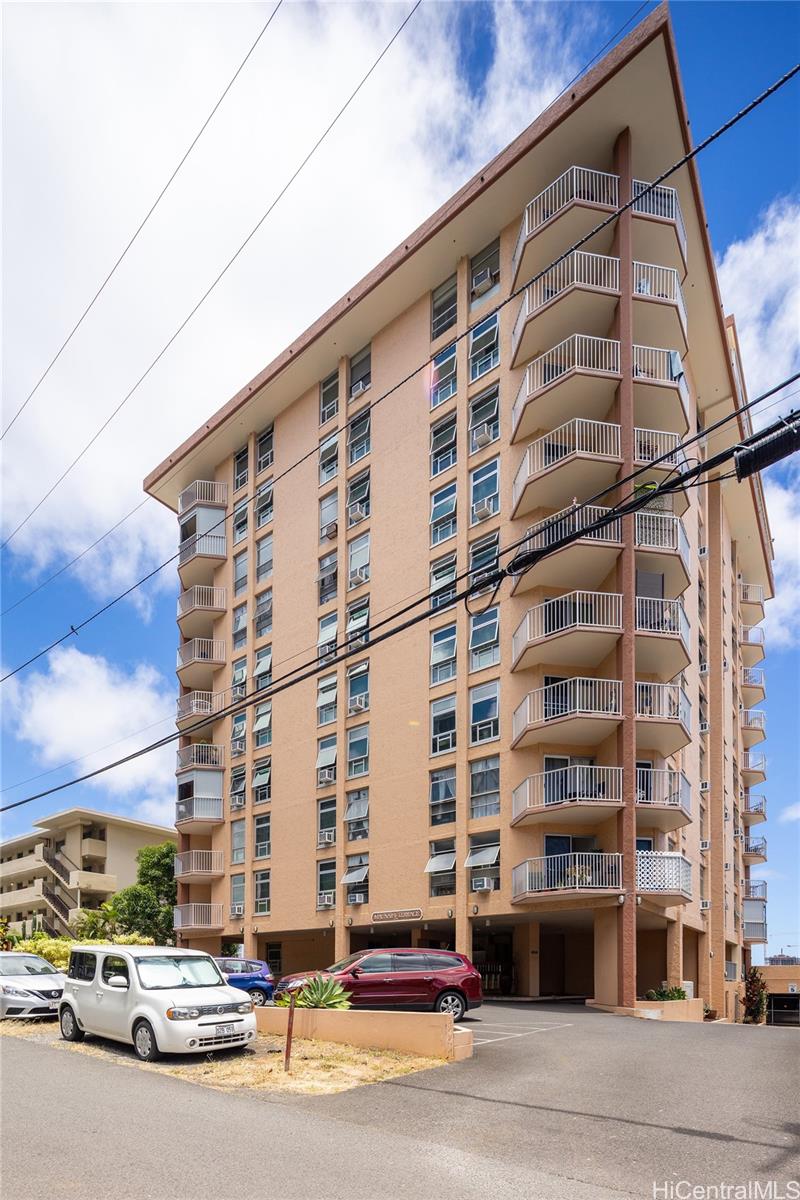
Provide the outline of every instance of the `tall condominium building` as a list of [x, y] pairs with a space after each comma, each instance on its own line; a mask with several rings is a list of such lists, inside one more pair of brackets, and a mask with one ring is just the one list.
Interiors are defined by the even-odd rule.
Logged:
[[[630, 491], [616, 481], [642, 467], [637, 487], [676, 477], [685, 459], [679, 441], [730, 412], [745, 398], [734, 325], [723, 314], [695, 164], [682, 167], [664, 187], [642, 191], [691, 144], [669, 19], [661, 7], [150, 474], [144, 487], [177, 514], [180, 542], [178, 725], [182, 730], [240, 700], [265, 697], [182, 737], [177, 764], [177, 932], [182, 943], [214, 950], [232, 941], [282, 971], [323, 966], [363, 946], [449, 946], [474, 957], [489, 992], [581, 996], [627, 1008], [654, 985], [682, 984], [731, 1017], [750, 945], [765, 938], [765, 886], [750, 871], [764, 860], [763, 737], [763, 601], [772, 594], [771, 543], [760, 480], [695, 486], [582, 537], [580, 529]], [[580, 536], [498, 590], [452, 604], [458, 573], [479, 581], [512, 542], [541, 549], [570, 529]], [[374, 646], [377, 623], [430, 591], [426, 621]], [[737, 441], [750, 426], [743, 415], [689, 449], [691, 460]], [[316, 657], [317, 674], [271, 696], [270, 685]], [[575, 252], [550, 265], [621, 203], [634, 204]], [[576, 514], [573, 503], [605, 490], [596, 504]]]

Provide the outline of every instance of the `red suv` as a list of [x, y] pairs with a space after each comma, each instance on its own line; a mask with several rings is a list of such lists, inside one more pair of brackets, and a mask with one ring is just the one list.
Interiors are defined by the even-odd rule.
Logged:
[[[379, 1007], [425, 1009], [452, 1014], [457, 1021], [468, 1010], [482, 1004], [481, 978], [477, 970], [467, 957], [453, 952], [421, 948], [360, 950], [320, 972], [323, 976], [336, 978], [349, 993], [354, 1007], [373, 1008]], [[284, 976], [276, 986], [276, 994], [302, 985], [314, 972], [300, 972]]]

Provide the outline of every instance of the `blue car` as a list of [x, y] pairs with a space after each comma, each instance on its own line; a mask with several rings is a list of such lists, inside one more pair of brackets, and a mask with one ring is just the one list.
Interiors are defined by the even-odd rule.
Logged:
[[274, 988], [274, 979], [268, 964], [262, 961], [234, 958], [215, 958], [217, 965], [225, 977], [229, 985], [246, 991], [256, 1006], [262, 1006], [272, 999]]

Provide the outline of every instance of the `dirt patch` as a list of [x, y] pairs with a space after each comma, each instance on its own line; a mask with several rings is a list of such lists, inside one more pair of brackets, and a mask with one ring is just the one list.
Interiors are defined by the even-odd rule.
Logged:
[[81, 1043], [70, 1043], [61, 1039], [57, 1023], [49, 1021], [2, 1021], [0, 1025], [0, 1035], [25, 1038], [68, 1052], [85, 1054], [141, 1069], [169, 1075], [200, 1085], [226, 1091], [240, 1090], [308, 1094], [330, 1094], [444, 1065], [441, 1060], [413, 1056], [386, 1050], [371, 1050], [334, 1043], [294, 1039], [290, 1073], [283, 1070], [284, 1040], [274, 1035], [258, 1034], [254, 1042], [244, 1050], [219, 1052], [214, 1054], [170, 1056], [154, 1064], [143, 1064], [136, 1058], [132, 1047], [91, 1037]]

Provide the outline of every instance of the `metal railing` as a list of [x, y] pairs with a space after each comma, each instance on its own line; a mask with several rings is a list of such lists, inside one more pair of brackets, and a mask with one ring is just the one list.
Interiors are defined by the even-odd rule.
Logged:
[[766, 838], [762, 837], [761, 838], [745, 839], [743, 845], [743, 853], [746, 855], [760, 856], [767, 857], [767, 842]]
[[196, 504], [226, 505], [228, 496], [228, 486], [226, 482], [205, 481], [199, 480], [190, 484], [180, 493], [178, 503], [178, 511], [180, 515]]
[[570, 336], [554, 347], [535, 358], [527, 365], [512, 412], [512, 424], [516, 426], [521, 412], [528, 400], [539, 391], [553, 383], [561, 376], [570, 371], [577, 370], [599, 374], [620, 374], [620, 343], [616, 340], [580, 334]]
[[173, 923], [176, 930], [187, 928], [218, 928], [224, 926], [223, 913], [223, 907], [222, 903], [190, 903], [182, 905], [175, 906], [173, 910]]
[[752, 795], [746, 794], [741, 802], [741, 812], [744, 814], [766, 816], [766, 797], [762, 795]]
[[224, 746], [205, 743], [194, 743], [177, 749], [176, 764], [178, 770], [194, 767], [205, 767], [222, 768], [224, 764]]
[[636, 681], [636, 717], [660, 720], [678, 720], [689, 732], [691, 725], [691, 707], [687, 696], [680, 684], [643, 682]]
[[646, 181], [632, 180], [634, 202], [633, 207], [634, 212], [674, 222], [684, 261], [687, 255], [687, 235], [677, 190], [669, 186], [659, 185], [645, 194], [641, 194], [650, 186]]
[[513, 483], [512, 502], [516, 505], [529, 479], [573, 455], [581, 454], [596, 458], [620, 459], [620, 425], [580, 418], [576, 418], [530, 443], [526, 449]]
[[691, 813], [691, 789], [688, 779], [682, 772], [664, 768], [636, 768], [636, 804], [641, 805], [658, 805], [679, 808], [687, 813]]
[[536, 689], [527, 694], [513, 714], [513, 734], [515, 738], [529, 726], [576, 716], [621, 716], [622, 683], [617, 680], [576, 677]]
[[607, 208], [617, 208], [619, 203], [619, 179], [617, 175], [573, 165], [529, 202], [524, 212], [512, 260], [513, 271], [516, 272], [525, 242], [534, 232], [569, 204], [576, 201], [600, 205]]
[[197, 820], [221, 822], [223, 818], [223, 801], [221, 797], [194, 797], [176, 802], [176, 825], [184, 821]]
[[746, 921], [743, 922], [743, 937], [745, 941], [762, 942], [767, 942], [767, 922]]
[[590, 852], [575, 852], [528, 859], [512, 869], [512, 897], [517, 898], [527, 894], [571, 890], [620, 890], [622, 878], [622, 855], [618, 853]]
[[768, 885], [766, 880], [760, 880], [747, 879], [742, 881], [742, 899], [767, 900]]
[[196, 662], [221, 663], [225, 661], [225, 641], [218, 639], [196, 638], [189, 640], [178, 648], [177, 655], [177, 667], [181, 668]]
[[635, 514], [635, 547], [641, 549], [659, 551], [678, 552], [688, 572], [690, 562], [690, 548], [682, 519], [672, 514], [649, 511], [640, 511]]
[[636, 886], [638, 891], [653, 893], [676, 893], [691, 898], [692, 890], [691, 864], [680, 852], [646, 851], [636, 851]]
[[607, 803], [620, 803], [622, 799], [622, 768], [587, 765], [573, 765], [567, 767], [535, 774], [526, 778], [512, 793], [512, 811], [514, 819], [529, 811], [542, 810], [550, 805], [576, 801]]
[[765, 772], [767, 763], [765, 754], [762, 752], [755, 753], [746, 751], [741, 755], [741, 771]]
[[689, 416], [689, 397], [688, 386], [679, 353], [674, 350], [634, 345], [633, 350], [633, 371], [634, 381], [643, 383], [652, 382], [662, 384], [669, 384], [677, 387], [682, 403], [685, 416]]
[[661, 599], [646, 597], [636, 597], [636, 631], [678, 636], [688, 650], [690, 641], [690, 630], [682, 599]]
[[747, 667], [741, 668], [741, 686], [765, 689], [765, 673], [763, 668]]
[[764, 629], [758, 626], [752, 626], [742, 625], [740, 631], [740, 644], [744, 645], [759, 646], [764, 646], [765, 642], [765, 634]]
[[749, 583], [739, 580], [739, 592], [740, 602], [744, 604], [757, 604], [762, 605], [764, 602], [764, 591], [762, 585]]
[[181, 542], [179, 548], [179, 566], [198, 556], [226, 557], [226, 538], [224, 534], [216, 534], [206, 533], [204, 534], [195, 534]]
[[582, 627], [608, 629], [621, 632], [622, 624], [622, 596], [618, 593], [574, 591], [565, 595], [547, 600], [533, 607], [526, 612], [512, 638], [512, 654], [515, 661], [527, 644], [570, 629]]
[[674, 268], [660, 266], [634, 261], [633, 266], [633, 290], [635, 295], [648, 296], [660, 300], [665, 300], [676, 304], [684, 331], [686, 333], [688, 321], [684, 298], [678, 273]]
[[515, 350], [521, 337], [524, 326], [529, 317], [569, 288], [574, 286], [612, 293], [619, 293], [619, 258], [581, 251], [575, 251], [539, 278], [531, 282], [525, 289], [512, 334], [512, 344]]
[[223, 851], [219, 850], [191, 850], [176, 854], [174, 861], [174, 872], [176, 879], [189, 874], [200, 874], [217, 875], [222, 873], [224, 869]]
[[210, 716], [226, 707], [226, 693], [213, 693], [209, 691], [192, 691], [177, 699], [177, 717], [178, 721], [194, 716]]
[[745, 729], [765, 732], [766, 728], [766, 715], [764, 711], [754, 709], [742, 710], [740, 714], [740, 723], [743, 730]]
[[725, 960], [725, 981], [736, 981], [737, 977], [737, 966], [735, 962]]
[[535, 549], [548, 548], [565, 537], [574, 535], [581, 539], [615, 543], [621, 541], [621, 520], [616, 518], [598, 529], [586, 528], [612, 511], [608, 508], [589, 505], [576, 509], [571, 506], [540, 521], [528, 528], [525, 542], [520, 549], [520, 554]]
[[205, 585], [195, 585], [181, 592], [178, 598], [177, 613], [178, 618], [195, 609], [225, 610], [226, 606], [226, 589], [222, 587], [217, 587]]
[[650, 430], [636, 427], [634, 431], [634, 459], [637, 464], [644, 464], [652, 462], [657, 459], [664, 460], [658, 464], [665, 468], [678, 465], [682, 458], [682, 453], [679, 448], [679, 439], [678, 434], [665, 431]]

